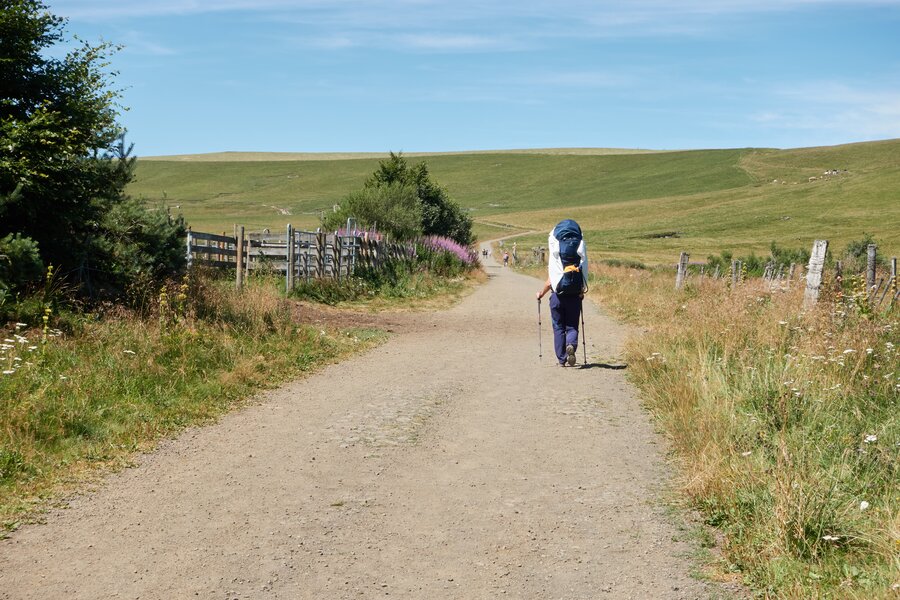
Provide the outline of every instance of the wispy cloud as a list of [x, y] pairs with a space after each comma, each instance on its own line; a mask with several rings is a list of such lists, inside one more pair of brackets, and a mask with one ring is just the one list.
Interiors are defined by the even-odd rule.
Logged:
[[501, 38], [479, 35], [435, 33], [400, 34], [396, 39], [404, 47], [427, 50], [448, 50], [471, 51], [508, 48], [510, 44]]
[[841, 7], [887, 6], [900, 7], [900, 0], [694, 0], [560, 0], [552, 4], [542, 0], [458, 0], [451, 2], [439, 0], [345, 0], [338, 2], [330, 0], [158, 0], [143, 2], [128, 0], [113, 3], [107, 0], [50, 0], [51, 8], [63, 16], [82, 21], [108, 21], [154, 16], [176, 16], [232, 12], [244, 12], [262, 16], [275, 15], [280, 19], [298, 18], [325, 28], [340, 26], [370, 30], [381, 29], [403, 30], [407, 27], [439, 26], [449, 30], [499, 30], [523, 33], [527, 30], [577, 35], [592, 34], [639, 35], [662, 31], [689, 33], [703, 29], [713, 19], [741, 14], [778, 13], [801, 10]]
[[774, 129], [801, 130], [833, 135], [845, 139], [874, 139], [900, 137], [900, 88], [894, 87], [873, 88], [860, 86], [838, 81], [818, 81], [774, 89], [771, 96], [776, 102], [781, 101], [782, 105], [754, 113], [750, 118], [762, 126]]
[[174, 49], [150, 39], [142, 32], [134, 30], [128, 30], [118, 37], [124, 46], [124, 52], [154, 56], [171, 56], [179, 53]]

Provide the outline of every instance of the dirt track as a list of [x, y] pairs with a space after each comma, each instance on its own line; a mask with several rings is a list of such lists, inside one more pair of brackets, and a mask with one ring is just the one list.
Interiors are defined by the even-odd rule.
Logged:
[[624, 330], [588, 306], [586, 316], [590, 368], [556, 368], [545, 301], [542, 362], [537, 358], [536, 281], [490, 265], [491, 281], [449, 312], [415, 315], [416, 324], [367, 354], [266, 394], [259, 404], [228, 416], [215, 426], [189, 431], [140, 460], [140, 466], [113, 476], [97, 491], [75, 499], [69, 509], [50, 514], [46, 525], [26, 526], [0, 545], [0, 598], [366, 598], [388, 596], [404, 598], [708, 598], [720, 592], [689, 577], [688, 547], [665, 513], [658, 496], [668, 474], [661, 459], [663, 449], [623, 372], [599, 364], [619, 355]]

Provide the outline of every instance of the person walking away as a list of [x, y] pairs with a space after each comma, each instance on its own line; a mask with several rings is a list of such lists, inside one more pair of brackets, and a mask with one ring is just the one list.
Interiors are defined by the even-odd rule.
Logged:
[[554, 337], [554, 350], [560, 366], [574, 366], [576, 362], [576, 353], [579, 333], [578, 328], [584, 295], [587, 290], [588, 272], [588, 264], [586, 248], [580, 227], [574, 220], [567, 219], [560, 222], [550, 233], [548, 239], [549, 260], [548, 265], [548, 278], [536, 296], [539, 303], [547, 292], [551, 292], [549, 304]]
[[504, 252], [503, 257], [503, 263], [504, 267], [508, 266], [509, 258], [509, 254], [508, 252]]

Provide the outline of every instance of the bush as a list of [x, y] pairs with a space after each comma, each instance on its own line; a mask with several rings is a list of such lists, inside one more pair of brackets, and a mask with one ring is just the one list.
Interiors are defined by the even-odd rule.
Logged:
[[[865, 272], [867, 268], [868, 258], [868, 246], [877, 243], [871, 234], [863, 234], [863, 238], [849, 242], [844, 251], [837, 256], [836, 260], [841, 260], [842, 264], [842, 269], [845, 274], [860, 274]], [[876, 265], [885, 268], [888, 266], [886, 258], [882, 255], [876, 253]]]
[[38, 244], [34, 241], [17, 233], [7, 235], [0, 239], [0, 289], [8, 293], [12, 293], [20, 291], [30, 283], [40, 280], [44, 271], [44, 266], [39, 253]]
[[323, 228], [332, 231], [337, 230], [345, 226], [348, 218], [355, 218], [358, 225], [363, 229], [376, 228], [380, 231], [400, 240], [412, 239], [421, 233], [422, 210], [414, 186], [402, 183], [392, 183], [384, 186], [366, 188], [349, 194], [341, 201], [339, 210], [327, 216], [323, 222]]
[[97, 241], [96, 261], [103, 266], [103, 274], [89, 279], [89, 283], [103, 285], [102, 290], [92, 287], [87, 290], [93, 294], [121, 296], [126, 291], [131, 300], [140, 299], [142, 304], [163, 278], [177, 274], [186, 264], [184, 245], [186, 230], [182, 217], [173, 217], [162, 207], [155, 208], [148, 206], [141, 200], [128, 197], [114, 205], [104, 217], [102, 227], [105, 235]]
[[[445, 236], [464, 246], [470, 246], [474, 241], [471, 218], [454, 202], [450, 199], [445, 189], [432, 180], [424, 161], [410, 167], [401, 154], [391, 152], [389, 159], [381, 161], [378, 168], [367, 180], [364, 185], [364, 191], [400, 189], [412, 188], [419, 207], [413, 211], [417, 219], [416, 233], [405, 237], [397, 236], [401, 239], [410, 239], [418, 234]], [[347, 210], [342, 202], [340, 212], [341, 216], [339, 226], [350, 216], [356, 217], [359, 223], [373, 227], [376, 221], [380, 230], [388, 230], [382, 224], [388, 217], [374, 214], [356, 214], [351, 210]], [[327, 222], [333, 230], [336, 222], [329, 217]], [[353, 200], [349, 196], [344, 202]]]

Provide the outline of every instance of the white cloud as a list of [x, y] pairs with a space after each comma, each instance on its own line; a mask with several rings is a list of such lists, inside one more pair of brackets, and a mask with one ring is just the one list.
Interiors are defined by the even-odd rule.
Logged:
[[771, 98], [783, 105], [773, 109], [760, 111], [751, 115], [751, 120], [771, 129], [801, 130], [820, 133], [825, 137], [831, 135], [844, 139], [876, 139], [900, 137], [900, 88], [890, 87], [877, 88], [857, 86], [841, 81], [818, 81], [778, 88], [772, 91]]
[[454, 50], [471, 51], [508, 48], [509, 44], [498, 38], [476, 35], [433, 33], [401, 34], [395, 39], [405, 47], [428, 50]]
[[263, 0], [142, 0], [51, 0], [50, 5], [53, 11], [73, 19], [98, 21], [150, 16], [181, 15], [227, 12], [278, 13], [284, 15], [308, 13], [326, 22], [339, 22], [385, 26], [412, 21], [436, 24], [477, 24], [502, 27], [504, 22], [519, 19], [616, 26], [650, 24], [657, 26], [700, 16], [704, 17], [749, 13], [782, 12], [811, 8], [885, 6], [900, 7], [900, 0], [578, 0], [562, 0], [552, 3], [541, 0], [458, 0], [451, 2], [440, 0]]
[[572, 71], [542, 72], [519, 78], [512, 79], [510, 83], [515, 83], [533, 86], [542, 86], [581, 88], [620, 88], [634, 85], [638, 79], [635, 72], [625, 73], [619, 73], [611, 71]]
[[146, 35], [140, 31], [130, 30], [117, 37], [122, 40], [125, 52], [155, 56], [170, 56], [179, 53], [172, 48], [148, 39]]

